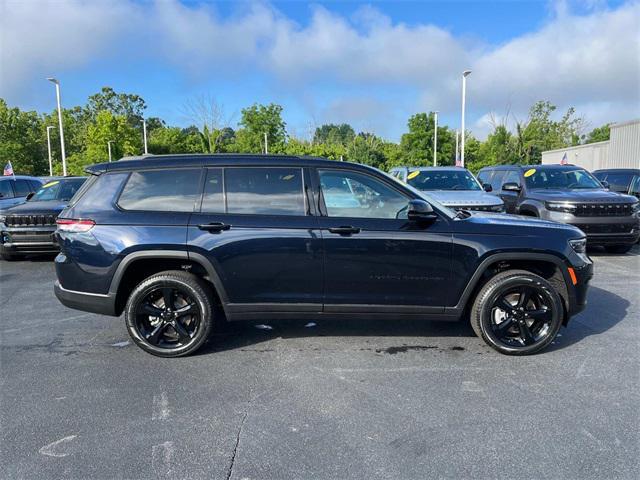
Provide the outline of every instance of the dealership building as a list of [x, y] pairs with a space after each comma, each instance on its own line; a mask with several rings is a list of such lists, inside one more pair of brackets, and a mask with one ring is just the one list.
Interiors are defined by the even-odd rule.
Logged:
[[566, 163], [577, 165], [591, 171], [606, 168], [640, 168], [640, 119], [627, 122], [612, 124], [610, 128], [610, 140], [583, 145], [542, 152], [542, 164], [560, 164], [566, 154]]

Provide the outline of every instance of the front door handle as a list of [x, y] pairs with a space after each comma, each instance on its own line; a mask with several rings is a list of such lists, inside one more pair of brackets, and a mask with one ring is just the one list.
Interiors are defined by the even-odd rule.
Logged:
[[341, 226], [339, 227], [334, 227], [328, 228], [329, 232], [338, 234], [343, 235], [348, 235], [360, 233], [361, 229], [357, 227], [347, 226]]
[[211, 222], [213, 223], [206, 224], [202, 224], [198, 225], [198, 229], [208, 231], [214, 233], [219, 233], [223, 231], [229, 230], [232, 226], [221, 222]]

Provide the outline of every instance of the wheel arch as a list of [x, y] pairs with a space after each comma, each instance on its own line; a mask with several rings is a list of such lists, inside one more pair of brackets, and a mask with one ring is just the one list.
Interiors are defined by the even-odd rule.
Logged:
[[550, 282], [560, 295], [564, 309], [564, 318], [563, 323], [567, 323], [571, 302], [569, 287], [571, 281], [564, 259], [551, 254], [539, 253], [497, 253], [489, 256], [482, 261], [467, 284], [457, 304], [453, 309], [466, 313], [468, 312], [473, 300], [484, 284], [499, 273], [509, 270], [525, 270], [540, 276]]
[[115, 297], [115, 309], [116, 315], [121, 315], [130, 292], [144, 279], [156, 273], [167, 270], [180, 270], [190, 272], [208, 282], [215, 294], [214, 303], [225, 309], [228, 302], [225, 290], [218, 274], [213, 266], [203, 255], [179, 250], [150, 250], [130, 253], [122, 259], [113, 276], [110, 284], [109, 293]]

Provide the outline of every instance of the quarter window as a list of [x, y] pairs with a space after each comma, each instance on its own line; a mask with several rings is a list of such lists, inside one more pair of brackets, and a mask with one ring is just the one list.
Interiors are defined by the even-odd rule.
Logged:
[[319, 170], [321, 188], [328, 217], [383, 218], [393, 219], [400, 218], [406, 218], [406, 210], [408, 202], [408, 198], [384, 183], [370, 176], [357, 173], [335, 170]]
[[225, 168], [224, 179], [227, 207], [227, 213], [234, 214], [289, 215], [305, 215], [305, 204], [303, 192], [302, 168], [275, 167], [271, 168], [254, 168], [247, 167], [243, 168]]
[[178, 169], [176, 170], [154, 170], [135, 172], [131, 174], [123, 190], [118, 203], [124, 209], [133, 210], [181, 212], [192, 212], [199, 195], [201, 169]]

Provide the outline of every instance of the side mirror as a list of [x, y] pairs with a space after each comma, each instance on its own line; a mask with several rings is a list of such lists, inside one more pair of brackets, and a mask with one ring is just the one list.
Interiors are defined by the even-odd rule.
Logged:
[[423, 200], [418, 199], [414, 199], [409, 201], [408, 206], [407, 216], [410, 221], [418, 222], [423, 221], [432, 221], [437, 219], [437, 215], [434, 211], [431, 205], [427, 202]]
[[514, 182], [508, 182], [504, 184], [503, 183], [502, 190], [505, 191], [516, 192], [520, 192], [521, 190], [521, 186]]
[[30, 192], [26, 197], [26, 201], [29, 201], [35, 194], [35, 192]]
[[604, 189], [608, 190], [610, 189], [610, 185], [609, 182], [603, 180], [603, 181], [600, 182], [602, 185]]
[[490, 183], [485, 183], [481, 185], [483, 186], [482, 187], [485, 192], [491, 192], [493, 189]]

